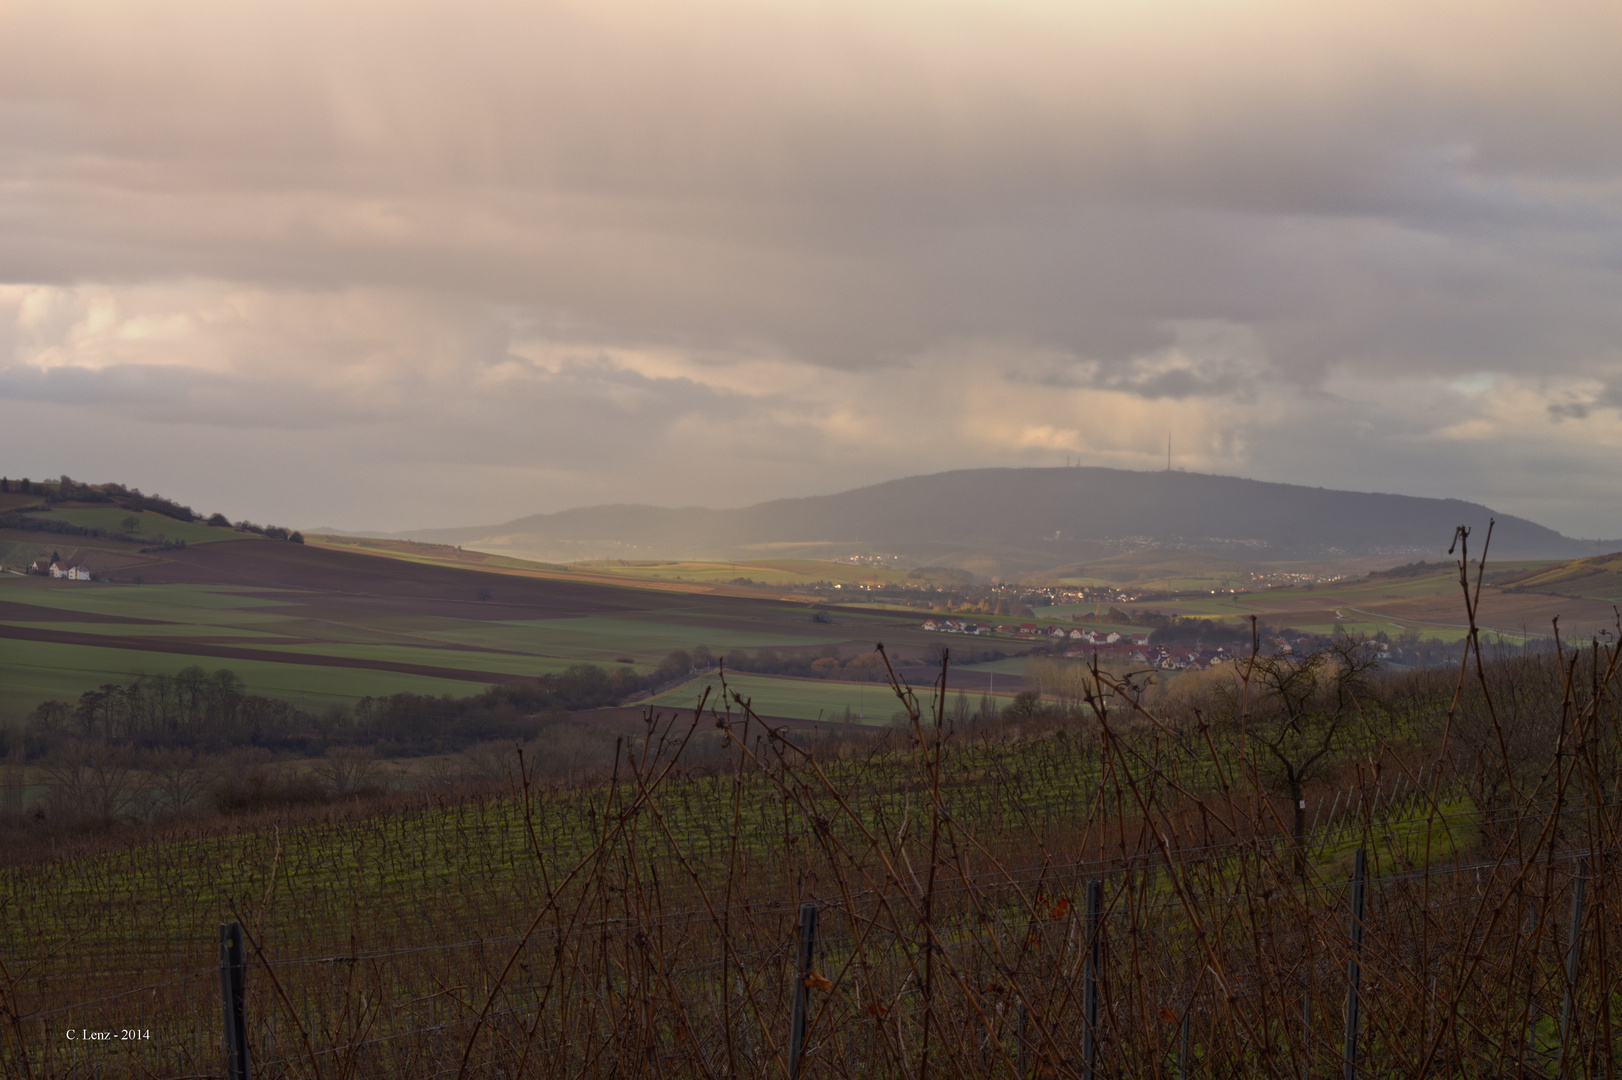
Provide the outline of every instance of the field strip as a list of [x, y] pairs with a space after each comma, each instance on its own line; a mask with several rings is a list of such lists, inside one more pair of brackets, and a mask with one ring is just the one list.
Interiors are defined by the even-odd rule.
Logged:
[[310, 621], [357, 630], [372, 634], [404, 638], [414, 642], [424, 643], [426, 647], [459, 651], [500, 654], [525, 657], [552, 659], [548, 654], [536, 653], [519, 650], [470, 645], [414, 633], [390, 630], [329, 619], [312, 618]]
[[107, 625], [129, 625], [162, 626], [171, 624], [162, 620], [83, 611], [71, 608], [55, 607], [7, 599], [0, 599], [0, 621], [13, 622], [86, 622]]
[[[848, 711], [853, 726], [870, 726], [891, 721], [899, 703], [890, 683], [821, 679], [759, 673], [728, 672], [726, 680], [728, 690], [741, 694], [760, 714], [806, 722], [838, 723]], [[719, 674], [709, 671], [637, 701], [638, 705], [689, 711], [696, 702], [701, 687], [708, 685], [714, 689], [709, 705], [716, 708], [737, 707], [731, 700], [721, 701]], [[927, 715], [932, 715], [937, 703], [933, 686], [910, 687]], [[1005, 707], [1015, 696], [998, 691], [994, 698]], [[985, 695], [978, 691], [964, 691], [977, 697]], [[948, 688], [949, 700], [959, 691]]]
[[108, 636], [59, 631], [0, 626], [0, 637], [32, 641], [220, 658], [387, 671], [486, 684], [525, 681], [529, 676], [491, 672], [482, 672], [378, 660], [340, 657], [306, 653], [278, 652], [262, 649], [193, 643], [187, 644], [165, 641], [161, 638], [121, 639]]
[[[740, 595], [752, 598], [758, 595], [752, 592], [731, 594], [712, 584], [651, 578], [642, 579], [616, 574], [551, 570], [523, 567], [506, 567], [479, 561], [449, 559], [357, 544], [353, 545], [307, 540], [308, 546], [352, 553], [358, 549], [365, 554], [419, 564], [497, 574], [504, 576], [586, 583], [610, 587], [692, 594]], [[497, 558], [514, 558], [500, 553], [468, 548], [472, 552]]]
[[[1468, 624], [1452, 623], [1386, 614], [1378, 614], [1361, 609], [1350, 607], [1344, 609], [1365, 616], [1377, 622], [1387, 622], [1399, 625], [1406, 624], [1454, 629], [1469, 630]], [[1536, 636], [1523, 629], [1519, 631], [1501, 629], [1478, 624], [1478, 630], [1484, 633], [1490, 633], [1500, 637], [1521, 640]]]

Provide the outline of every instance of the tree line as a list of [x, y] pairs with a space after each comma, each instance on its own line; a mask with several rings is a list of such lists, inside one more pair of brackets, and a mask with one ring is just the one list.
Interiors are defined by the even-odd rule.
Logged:
[[552, 714], [613, 705], [632, 695], [688, 675], [693, 654], [677, 650], [645, 676], [628, 666], [608, 668], [586, 662], [517, 683], [495, 685], [466, 697], [397, 694], [311, 708], [250, 691], [236, 671], [192, 665], [172, 675], [142, 675], [123, 683], [108, 683], [82, 693], [75, 701], [50, 700], [37, 705], [20, 727], [0, 728], [0, 758], [19, 749], [26, 760], [42, 759], [67, 744], [82, 742], [108, 743], [143, 749], [184, 748], [216, 753], [245, 745], [294, 754], [320, 754], [333, 745], [373, 747], [386, 756], [417, 756], [457, 751], [488, 740], [529, 738]]
[[145, 494], [138, 488], [131, 488], [115, 483], [90, 484], [78, 482], [65, 474], [57, 479], [37, 482], [24, 478], [15, 481], [0, 476], [0, 493], [14, 493], [40, 496], [47, 505], [62, 502], [111, 503], [134, 511], [150, 511], [185, 522], [199, 520], [200, 516], [190, 507], [155, 494]]
[[[139, 525], [138, 519], [126, 518], [123, 532], [113, 532], [25, 514], [25, 510], [48, 511], [53, 504], [66, 502], [111, 504], [136, 512], [149, 511], [184, 522], [203, 521], [204, 517], [188, 506], [155, 494], [150, 495], [117, 483], [89, 484], [77, 482], [64, 475], [57, 479], [41, 482], [0, 477], [0, 494], [14, 493], [41, 497], [43, 505], [16, 508], [0, 515], [0, 528], [5, 528], [98, 538], [103, 537], [130, 542], [142, 542], [139, 537], [131, 535]], [[301, 544], [305, 542], [300, 532], [282, 526], [258, 524], [246, 519], [234, 522], [217, 511], [206, 519], [207, 525], [228, 528]], [[185, 541], [169, 541], [161, 550], [183, 548]]]

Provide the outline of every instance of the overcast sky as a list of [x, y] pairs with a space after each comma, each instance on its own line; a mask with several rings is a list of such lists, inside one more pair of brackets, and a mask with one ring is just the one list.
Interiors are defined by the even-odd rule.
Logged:
[[1065, 463], [1163, 469], [1168, 431], [1177, 467], [1306, 484], [1474, 499], [1580, 536], [1622, 537], [1622, 8], [1606, 3], [1009, 2], [791, 0], [643, 2], [0, 0], [0, 473], [118, 480], [240, 518], [376, 529], [478, 523], [604, 501], [732, 506], [950, 468]]

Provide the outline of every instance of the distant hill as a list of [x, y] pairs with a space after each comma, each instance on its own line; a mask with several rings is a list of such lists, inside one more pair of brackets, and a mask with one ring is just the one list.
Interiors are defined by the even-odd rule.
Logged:
[[1503, 589], [1518, 592], [1535, 592], [1558, 596], [1579, 597], [1613, 602], [1622, 601], [1622, 554], [1613, 553], [1542, 566], [1516, 574], [1497, 578], [1494, 583]]
[[1459, 500], [1330, 490], [1187, 472], [1137, 472], [1098, 468], [968, 469], [900, 479], [832, 495], [778, 500], [740, 509], [664, 508], [623, 504], [580, 508], [483, 527], [422, 530], [398, 535], [559, 562], [592, 559], [838, 557], [889, 554], [914, 563], [968, 567], [979, 572], [1024, 573], [1156, 547], [1247, 562], [1434, 557], [1446, 551], [1456, 525], [1470, 525], [1479, 544], [1490, 518], [1497, 518], [1492, 554], [1502, 559], [1558, 559], [1594, 554], [1593, 542], [1577, 541], [1530, 521]]

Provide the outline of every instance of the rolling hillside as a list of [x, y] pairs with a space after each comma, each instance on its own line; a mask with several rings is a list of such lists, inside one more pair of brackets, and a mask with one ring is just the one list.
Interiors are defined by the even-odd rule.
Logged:
[[[814, 621], [806, 604], [755, 596], [724, 595], [423, 562], [318, 546], [268, 540], [223, 529], [182, 549], [144, 550], [125, 539], [0, 528], [0, 550], [18, 553], [10, 573], [0, 574], [0, 727], [20, 720], [39, 703], [145, 675], [171, 675], [192, 665], [233, 669], [251, 692], [317, 707], [396, 693], [465, 696], [493, 683], [518, 682], [580, 663], [623, 666], [647, 675], [672, 650], [704, 646], [719, 655], [762, 648], [856, 656], [884, 639], [898, 656], [924, 657], [938, 638], [919, 630], [915, 615], [842, 610], [835, 621]], [[72, 561], [95, 567], [101, 580], [80, 583], [22, 574], [14, 568], [55, 548]], [[143, 521], [147, 532], [174, 524]], [[57, 507], [52, 520], [79, 512]]]
[[1612, 553], [1539, 567], [1499, 581], [1499, 586], [1507, 591], [1522, 593], [1539, 593], [1562, 597], [1583, 598], [1611, 602], [1622, 601], [1622, 554]]
[[920, 563], [968, 567], [982, 573], [1017, 574], [1159, 546], [1249, 562], [1377, 557], [1400, 561], [1442, 554], [1460, 523], [1484, 531], [1489, 518], [1497, 518], [1492, 551], [1505, 559], [1572, 558], [1594, 553], [1594, 543], [1574, 540], [1536, 523], [1459, 500], [1341, 491], [1182, 472], [1139, 472], [1094, 468], [966, 470], [906, 478], [827, 496], [784, 499], [732, 510], [616, 505], [580, 508], [483, 527], [427, 530], [404, 534], [410, 538], [556, 561], [592, 559], [819, 557], [886, 554]]

